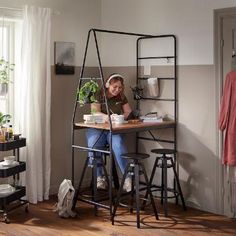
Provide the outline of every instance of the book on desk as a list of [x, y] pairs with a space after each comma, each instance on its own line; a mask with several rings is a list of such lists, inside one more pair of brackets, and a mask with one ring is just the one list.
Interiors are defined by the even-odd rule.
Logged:
[[154, 113], [149, 113], [145, 115], [139, 117], [141, 121], [142, 120], [144, 123], [149, 122], [153, 122], [151, 123], [156, 122], [163, 122], [163, 118], [162, 116], [158, 116], [156, 112]]

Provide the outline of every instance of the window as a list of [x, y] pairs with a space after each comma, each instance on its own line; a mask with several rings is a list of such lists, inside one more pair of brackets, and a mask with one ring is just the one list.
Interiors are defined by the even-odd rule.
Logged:
[[22, 21], [13, 17], [2, 17], [2, 20], [0, 17], [0, 37], [1, 41], [0, 50], [0, 58], [2, 58], [5, 60], [15, 64], [14, 69], [14, 70], [11, 74], [11, 82], [8, 87], [8, 91], [6, 95], [0, 95], [0, 111], [5, 114], [11, 114], [12, 117], [14, 117], [13, 110], [14, 112], [14, 83], [18, 77], [15, 75], [19, 74], [20, 62], [20, 53], [21, 39], [22, 25]]

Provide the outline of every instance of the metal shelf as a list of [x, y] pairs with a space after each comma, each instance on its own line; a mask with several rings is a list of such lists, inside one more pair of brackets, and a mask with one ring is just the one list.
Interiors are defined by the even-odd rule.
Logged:
[[0, 168], [0, 178], [4, 178], [17, 174], [26, 170], [26, 163], [24, 162], [18, 162], [20, 163], [16, 165], [11, 167], [11, 166]]
[[154, 57], [140, 57], [136, 58], [139, 60], [154, 59], [168, 59], [166, 60], [171, 59], [176, 57], [174, 56], [156, 56], [158, 57], [152, 56]]
[[[0, 143], [0, 151], [7, 151], [12, 150], [14, 155], [16, 156], [16, 161], [20, 162], [17, 164], [19, 165], [2, 167], [0, 170], [0, 178], [4, 178], [8, 177], [13, 176], [14, 180], [14, 184], [15, 182], [16, 184], [15, 179], [18, 183], [19, 177], [19, 173], [25, 171], [26, 169], [26, 163], [24, 162], [19, 161], [19, 149], [22, 147], [26, 146], [26, 139], [24, 138], [19, 138], [21, 139], [11, 141], [3, 142], [5, 143]], [[28, 202], [29, 201], [20, 199], [26, 195], [26, 187], [24, 186], [15, 186], [15, 191], [11, 193], [4, 194], [0, 194], [0, 212], [1, 214], [2, 212], [5, 223], [10, 223], [10, 221], [8, 218], [8, 212], [13, 210], [25, 204], [27, 204], [25, 211], [28, 211]], [[16, 179], [15, 178], [16, 175]]]
[[[173, 77], [158, 77], [158, 80], [174, 80], [177, 78]], [[138, 77], [139, 80], [147, 80], [151, 77]]]
[[19, 138], [21, 139], [10, 141], [4, 142], [0, 142], [0, 151], [7, 151], [19, 148], [26, 146], [26, 139], [24, 138]]
[[18, 200], [24, 196], [25, 196], [26, 192], [26, 190], [25, 186], [17, 186], [15, 191], [11, 193], [7, 194], [0, 194], [0, 207], [5, 206], [3, 205], [7, 205], [14, 201]]

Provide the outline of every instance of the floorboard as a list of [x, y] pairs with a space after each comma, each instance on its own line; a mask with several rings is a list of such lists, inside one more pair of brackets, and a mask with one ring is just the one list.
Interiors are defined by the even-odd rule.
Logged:
[[113, 236], [136, 236], [140, 234], [144, 236], [207, 236], [211, 235], [218, 236], [225, 236], [236, 235], [236, 220], [221, 216], [189, 208], [187, 211], [183, 211], [181, 207], [174, 204], [169, 204], [169, 217], [164, 217], [162, 207], [157, 201], [160, 220], [156, 221], [154, 216], [148, 214], [151, 209], [141, 213], [141, 229], [136, 229], [136, 218], [135, 214], [130, 214], [125, 208], [119, 208], [117, 217], [115, 219], [115, 226], [111, 224], [107, 210], [99, 209], [98, 216], [94, 216], [93, 206], [78, 201], [77, 207], [78, 215], [76, 219], [62, 219], [53, 211], [56, 200], [51, 198], [51, 200], [40, 203], [36, 205], [30, 205], [28, 214], [24, 211], [24, 207], [19, 208], [9, 214], [10, 224], [0, 223], [0, 235], [19, 236], [85, 236], [100, 236], [104, 235]]

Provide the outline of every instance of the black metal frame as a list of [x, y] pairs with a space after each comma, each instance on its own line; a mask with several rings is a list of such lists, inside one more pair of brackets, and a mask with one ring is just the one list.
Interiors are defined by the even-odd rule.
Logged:
[[[95, 42], [97, 56], [98, 60], [100, 77], [102, 86], [105, 92], [105, 84], [103, 71], [100, 54], [98, 44], [97, 37], [97, 33], [104, 33], [122, 35], [133, 36], [138, 37], [137, 41], [137, 85], [138, 83], [138, 60], [144, 59], [144, 58], [138, 56], [139, 51], [138, 50], [140, 40], [148, 39], [152, 38], [165, 37], [174, 37], [174, 42], [175, 56], [170, 56], [164, 57], [168, 59], [171, 58], [175, 58], [175, 97], [173, 100], [175, 103], [175, 116], [174, 120], [177, 121], [177, 90], [176, 85], [177, 75], [176, 71], [177, 67], [176, 62], [176, 39], [174, 35], [161, 35], [157, 36], [145, 34], [134, 33], [130, 32], [114, 31], [99, 29], [90, 29], [88, 33], [83, 60], [82, 67], [80, 73], [80, 77], [78, 83], [77, 90], [80, 89], [83, 78], [86, 59], [89, 45], [90, 39], [91, 34], [93, 34]], [[95, 151], [108, 154], [110, 155], [110, 160], [112, 157], [112, 149], [111, 151], [112, 144], [112, 136], [110, 134], [110, 150], [104, 150], [96, 149], [75, 145], [75, 130], [77, 130], [75, 125], [75, 121], [76, 111], [78, 107], [78, 101], [76, 96], [74, 106], [72, 120], [71, 132], [72, 136], [71, 138], [72, 144], [72, 183], [74, 186], [74, 167], [75, 149], [79, 149], [85, 151]], [[110, 202], [109, 204], [110, 214], [112, 214], [112, 178], [111, 174], [112, 166], [112, 161], [110, 161], [109, 170], [110, 175], [109, 188], [109, 196]], [[174, 143], [174, 148], [176, 151], [176, 125], [172, 125], [165, 128], [174, 128], [174, 139], [173, 141], [157, 139], [153, 136], [151, 132], [152, 140], [163, 142], [167, 142]], [[112, 129], [112, 124], [110, 116], [110, 111], [108, 107], [106, 94], [104, 94], [106, 108], [109, 119], [109, 128], [110, 128], [109, 132], [112, 134]], [[136, 144], [138, 139], [145, 139], [147, 138], [137, 137]], [[99, 206], [106, 208], [106, 207], [98, 203]], [[153, 59], [153, 57], [145, 58], [146, 59]], [[161, 78], [164, 79], [171, 79], [169, 78]], [[155, 57], [157, 59], [161, 57]], [[76, 199], [73, 200], [76, 201], [78, 200]], [[74, 207], [75, 203], [74, 201]]]
[[[0, 214], [3, 214], [3, 218], [5, 222], [6, 223], [10, 223], [10, 221], [8, 217], [8, 213], [12, 211], [21, 206], [26, 205], [25, 210], [27, 213], [28, 211], [29, 204], [27, 200], [22, 199], [26, 194], [26, 187], [24, 186], [19, 185], [20, 176], [18, 175], [22, 172], [26, 170], [26, 163], [22, 161], [20, 161], [20, 148], [26, 146], [26, 138], [21, 138], [18, 140], [8, 141], [4, 143], [0, 143], [0, 152], [7, 151], [13, 151], [13, 155], [16, 156], [16, 160], [20, 164], [15, 166], [10, 166], [0, 170], [0, 178], [6, 178], [12, 176], [13, 176], [14, 184], [16, 184], [15, 189], [16, 190], [12, 193], [4, 194], [0, 195]], [[17, 203], [11, 205], [11, 203], [17, 201]]]
[[[164, 99], [163, 98], [147, 97], [141, 97], [141, 98], [137, 100], [136, 108], [139, 110], [140, 104], [140, 100], [145, 99], [143, 100], [148, 100], [165, 101], [174, 102], [174, 121], [177, 122], [177, 101], [178, 103], [177, 96], [177, 49], [176, 36], [171, 34], [169, 35], [150, 36], [142, 37], [138, 38], [136, 46], [136, 52], [137, 56], [136, 61], [136, 84], [139, 85], [139, 81], [144, 79], [148, 79], [149, 78], [139, 76], [139, 62], [140, 60], [159, 59], [167, 59], [167, 60], [171, 58], [175, 60], [173, 65], [174, 69], [174, 76], [172, 77], [161, 77], [157, 79], [161, 80], [173, 80], [174, 82], [174, 93], [172, 98], [168, 98]], [[166, 56], [146, 57], [141, 57], [140, 54], [140, 45], [141, 41], [148, 39], [158, 39], [161, 38], [172, 38], [173, 40], [174, 48], [173, 55]], [[137, 136], [137, 143], [139, 139], [148, 140], [166, 143], [172, 143], [174, 146], [174, 150], [178, 149], [177, 148], [177, 129], [176, 124], [174, 127], [170, 127], [174, 129], [174, 139], [172, 140], [165, 140], [157, 138], [154, 135], [150, 130], [149, 133], [151, 137], [152, 138]]]

